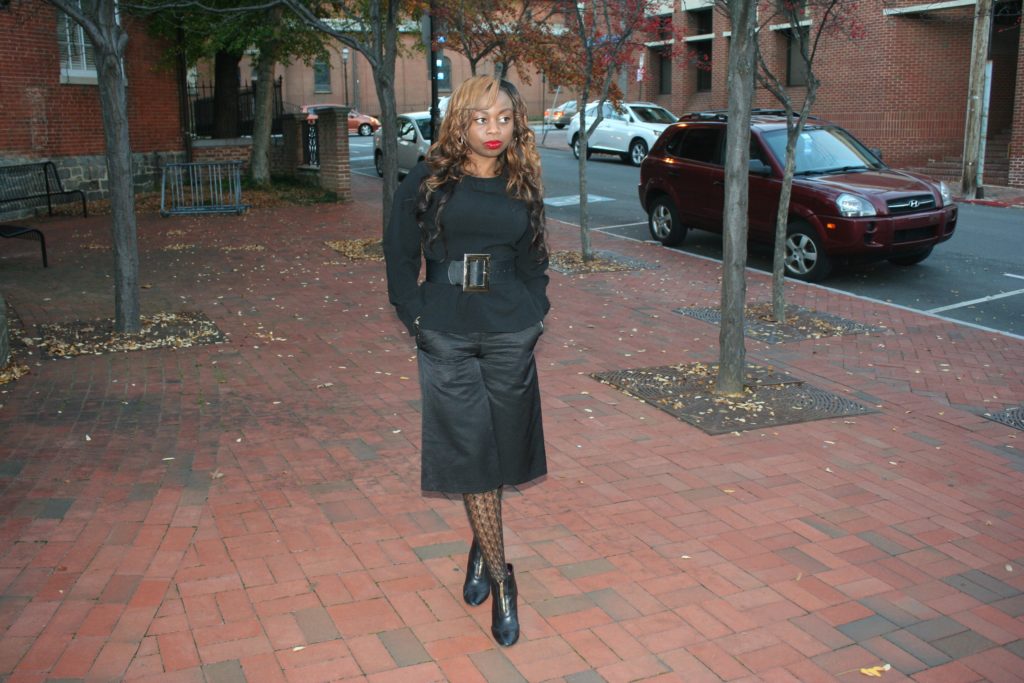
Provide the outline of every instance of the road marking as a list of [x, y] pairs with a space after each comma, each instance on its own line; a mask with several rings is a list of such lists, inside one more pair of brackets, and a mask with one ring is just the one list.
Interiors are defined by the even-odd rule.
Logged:
[[[571, 195], [555, 197], [549, 197], [545, 198], [545, 204], [555, 207], [562, 207], [580, 204], [580, 195], [576, 195]], [[613, 201], [613, 198], [588, 194], [587, 199], [589, 203]]]
[[951, 305], [929, 309], [925, 312], [932, 313], [937, 313], [964, 307], [979, 303], [982, 303], [1020, 294], [1024, 294], [1024, 289], [1016, 290], [979, 298]]
[[605, 226], [600, 226], [592, 229], [599, 230], [608, 230], [621, 228], [642, 226], [646, 226], [648, 224], [645, 222], [638, 222], [634, 223], [624, 224]]
[[371, 160], [375, 157], [371, 156], [354, 156], [350, 157], [350, 161], [366, 161]]
[[1024, 279], [1024, 275], [1020, 275], [1009, 273], [1004, 273], [1004, 276], [1012, 278], [1023, 279]]

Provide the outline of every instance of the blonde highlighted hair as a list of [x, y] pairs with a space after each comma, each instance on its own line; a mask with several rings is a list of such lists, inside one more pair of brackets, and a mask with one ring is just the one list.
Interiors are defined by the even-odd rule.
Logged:
[[[525, 102], [513, 84], [487, 76], [475, 76], [463, 82], [452, 94], [438, 134], [426, 157], [430, 172], [420, 185], [416, 210], [417, 220], [423, 233], [424, 244], [431, 244], [443, 236], [443, 209], [455, 186], [468, 173], [470, 150], [465, 133], [471, 124], [474, 112], [491, 107], [503, 91], [509, 96], [513, 107], [513, 134], [511, 142], [498, 158], [497, 174], [507, 176], [507, 191], [510, 196], [525, 203], [528, 207], [532, 237], [531, 245], [540, 259], [547, 256], [543, 194], [540, 158], [536, 149], [535, 136], [528, 124]], [[433, 230], [424, 226], [423, 217], [433, 201], [437, 207]]]

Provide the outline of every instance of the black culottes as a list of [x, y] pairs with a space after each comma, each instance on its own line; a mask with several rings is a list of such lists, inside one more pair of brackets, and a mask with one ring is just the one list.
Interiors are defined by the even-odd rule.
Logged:
[[533, 350], [543, 329], [541, 322], [520, 331], [509, 333], [494, 332], [461, 334], [422, 329], [417, 332], [418, 362], [422, 402], [421, 486], [423, 490], [451, 493], [479, 493], [507, 485], [521, 484], [544, 475], [547, 470], [538, 379]]

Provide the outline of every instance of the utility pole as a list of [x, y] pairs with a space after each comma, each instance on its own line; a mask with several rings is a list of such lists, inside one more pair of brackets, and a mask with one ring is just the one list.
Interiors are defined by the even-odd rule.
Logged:
[[966, 116], [961, 187], [961, 195], [967, 199], [980, 198], [983, 193], [981, 173], [983, 160], [981, 156], [983, 147], [983, 119], [987, 107], [986, 94], [986, 68], [988, 59], [992, 19], [993, 0], [977, 0], [976, 12], [974, 21]]

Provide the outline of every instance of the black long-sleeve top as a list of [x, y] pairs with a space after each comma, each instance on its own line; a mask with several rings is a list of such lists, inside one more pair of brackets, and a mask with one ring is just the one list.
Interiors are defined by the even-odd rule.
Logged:
[[[459, 181], [442, 212], [443, 236], [424, 249], [415, 213], [419, 185], [430, 169], [422, 162], [408, 174], [396, 192], [392, 213], [383, 238], [389, 299], [412, 336], [417, 317], [421, 328], [458, 333], [520, 331], [543, 319], [550, 307], [546, 294], [548, 259], [538, 259], [536, 251], [530, 248], [532, 239], [527, 203], [508, 196], [505, 177], [481, 178], [466, 176]], [[443, 283], [418, 281], [423, 258], [436, 261], [460, 260], [467, 254], [487, 253], [497, 258], [515, 258], [517, 278], [491, 284], [488, 292], [464, 292], [460, 286]], [[431, 227], [436, 206], [431, 206], [424, 216], [424, 224]]]

